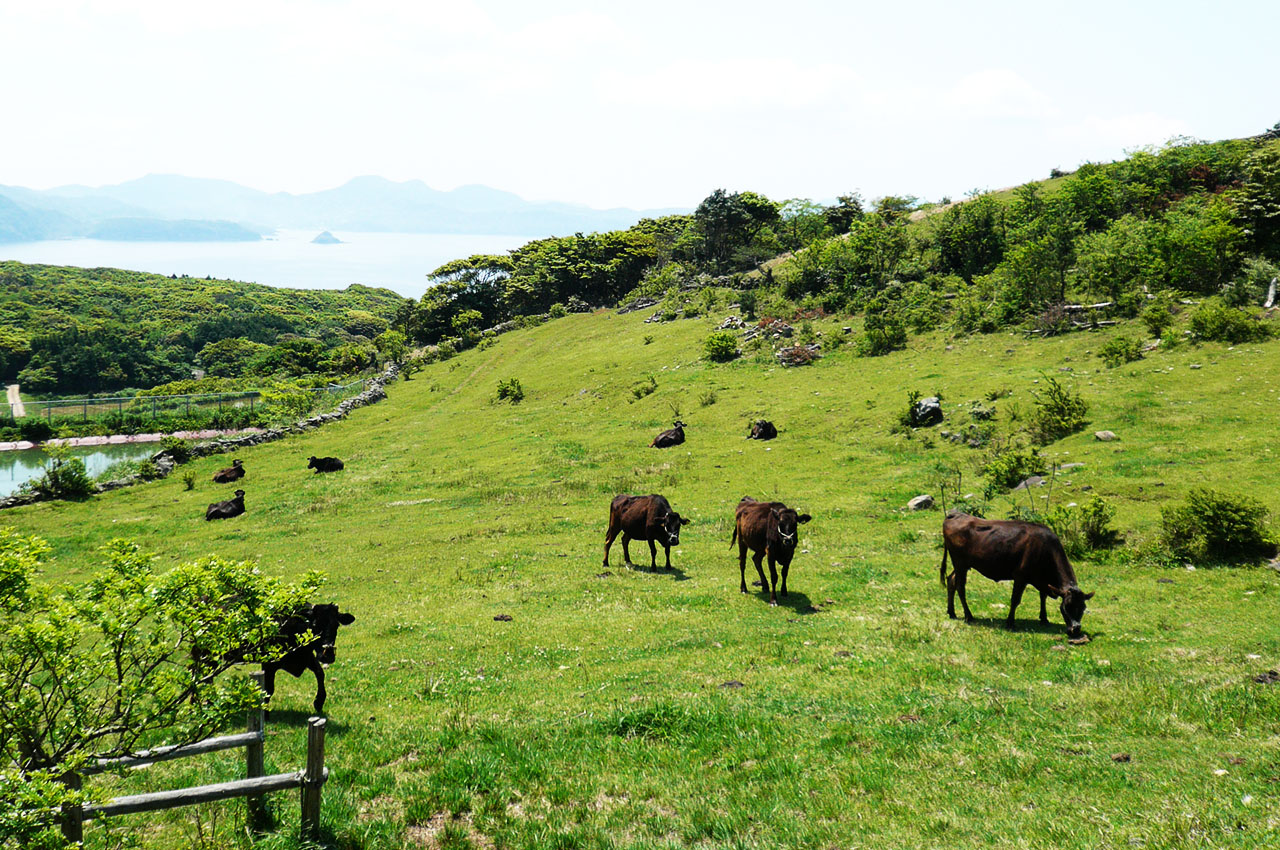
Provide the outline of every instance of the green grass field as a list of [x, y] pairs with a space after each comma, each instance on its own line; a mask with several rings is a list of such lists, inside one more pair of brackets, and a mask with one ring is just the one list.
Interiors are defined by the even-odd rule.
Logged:
[[[97, 546], [122, 535], [157, 553], [160, 568], [210, 553], [255, 560], [273, 575], [328, 572], [327, 598], [356, 613], [329, 672], [330, 768], [324, 821], [335, 847], [671, 848], [680, 847], [1271, 847], [1280, 842], [1280, 685], [1255, 684], [1253, 676], [1280, 665], [1280, 573], [1262, 566], [1188, 569], [1129, 556], [1158, 534], [1160, 509], [1201, 484], [1259, 496], [1274, 511], [1280, 344], [1179, 346], [1109, 370], [1093, 354], [1113, 330], [1041, 341], [1005, 334], [950, 340], [931, 335], [886, 358], [857, 359], [846, 344], [811, 367], [789, 370], [751, 358], [717, 366], [700, 361], [702, 340], [724, 313], [654, 328], [640, 315], [573, 315], [435, 365], [389, 388], [390, 399], [309, 435], [244, 451], [247, 515], [207, 524], [203, 507], [231, 490], [207, 482], [226, 456], [196, 461], [197, 489], [185, 492], [178, 476], [89, 500], [10, 510], [1, 520], [52, 542], [51, 578], [77, 581], [94, 569]], [[966, 469], [963, 491], [981, 492], [974, 451], [927, 435], [890, 433], [909, 390], [942, 391], [949, 420], [996, 389], [1013, 392], [996, 403], [1003, 426], [1028, 413], [1041, 374], [1060, 377], [1090, 402], [1090, 428], [1047, 448], [1050, 459], [1086, 465], [1058, 475], [1052, 500], [1066, 504], [1096, 492], [1115, 502], [1126, 541], [1116, 552], [1075, 562], [1081, 586], [1096, 593], [1083, 624], [1092, 642], [1069, 648], [1055, 607], [1052, 627], [1037, 624], [1034, 593], [1024, 599], [1018, 632], [1004, 630], [1010, 587], [973, 576], [969, 598], [979, 622], [949, 621], [939, 580], [941, 510], [906, 513], [907, 499], [936, 489], [934, 466], [945, 460]], [[741, 495], [780, 500], [808, 513], [784, 605], [739, 593], [731, 514]], [[609, 502], [617, 492], [662, 493], [690, 519], [669, 573], [625, 569], [617, 543], [607, 572], [600, 565]], [[129, 836], [146, 847], [244, 846], [242, 804], [226, 803], [88, 828], [88, 847], [116, 847]], [[313, 683], [281, 676], [267, 750], [270, 770], [300, 767]], [[225, 755], [112, 781], [132, 791], [237, 776], [239, 756]], [[679, 403], [689, 442], [664, 452], [645, 447], [672, 418], [669, 403]], [[292, 846], [297, 797], [277, 794], [280, 832], [261, 846]], [[498, 380], [520, 378], [527, 396], [521, 405], [491, 403]], [[314, 477], [305, 469], [309, 454], [342, 456], [346, 472]], [[781, 437], [764, 445], [742, 439], [760, 415], [777, 423]], [[635, 402], [629, 388], [651, 374], [658, 391]], [[998, 497], [987, 515], [1006, 516], [1012, 499]], [[828, 339], [840, 338], [840, 322], [819, 322]], [[1096, 429], [1117, 431], [1119, 442], [1095, 442]]]

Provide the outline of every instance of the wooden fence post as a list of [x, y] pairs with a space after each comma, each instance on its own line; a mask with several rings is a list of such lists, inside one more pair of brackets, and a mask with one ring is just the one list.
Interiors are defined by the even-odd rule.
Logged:
[[[83, 808], [77, 804], [65, 808], [61, 830], [63, 837], [67, 840], [78, 844], [83, 842]], [[68, 773], [62, 779], [63, 783], [72, 790], [79, 791], [82, 787], [82, 779], [78, 773]]]
[[[268, 819], [264, 796], [259, 795], [246, 797], [248, 813], [247, 817], [249, 829], [255, 833], [266, 829]], [[246, 745], [246, 778], [257, 778], [264, 776], [264, 742], [257, 742]], [[265, 709], [260, 706], [249, 711], [247, 721], [247, 732], [252, 733], [264, 734], [264, 725]], [[260, 693], [264, 691], [264, 675], [262, 671], [250, 672], [250, 678]]]
[[324, 742], [326, 719], [319, 717], [311, 717], [308, 721], [308, 737], [307, 760], [301, 791], [301, 818], [300, 831], [302, 840], [318, 840], [320, 831], [321, 793], [326, 778], [324, 764]]

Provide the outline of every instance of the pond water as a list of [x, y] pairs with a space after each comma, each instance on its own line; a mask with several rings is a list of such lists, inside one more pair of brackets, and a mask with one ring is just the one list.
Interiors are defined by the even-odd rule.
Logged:
[[[27, 449], [0, 452], [0, 499], [15, 493], [20, 485], [43, 475], [47, 464], [47, 456], [41, 449]], [[70, 450], [72, 455], [84, 460], [89, 476], [94, 478], [112, 464], [123, 460], [139, 460], [149, 457], [160, 449], [157, 443], [133, 443], [76, 448]]]

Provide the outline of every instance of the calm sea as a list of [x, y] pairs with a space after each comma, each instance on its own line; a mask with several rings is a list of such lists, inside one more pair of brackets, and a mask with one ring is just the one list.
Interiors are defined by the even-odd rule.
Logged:
[[319, 231], [281, 230], [263, 241], [226, 243], [120, 242], [80, 239], [0, 245], [0, 258], [30, 263], [87, 267], [111, 267], [168, 275], [173, 274], [239, 280], [287, 288], [341, 289], [353, 283], [387, 288], [405, 296], [419, 298], [427, 287], [426, 275], [447, 261], [476, 254], [503, 253], [536, 238], [520, 236], [333, 232], [344, 244], [321, 245], [310, 242]]

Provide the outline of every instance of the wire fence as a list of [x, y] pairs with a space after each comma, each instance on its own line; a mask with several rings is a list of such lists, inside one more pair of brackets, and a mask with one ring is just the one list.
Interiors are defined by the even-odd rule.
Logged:
[[[0, 421], [16, 422], [31, 419], [88, 421], [114, 415], [153, 420], [175, 415], [189, 416], [210, 411], [245, 410], [252, 414], [265, 403], [261, 391], [245, 391], [244, 392], [93, 398], [67, 398], [24, 402], [25, 416], [14, 417], [14, 404], [0, 402]], [[335, 384], [302, 390], [313, 395], [312, 409], [358, 394], [364, 390], [367, 379], [362, 378], [343, 385]]]

